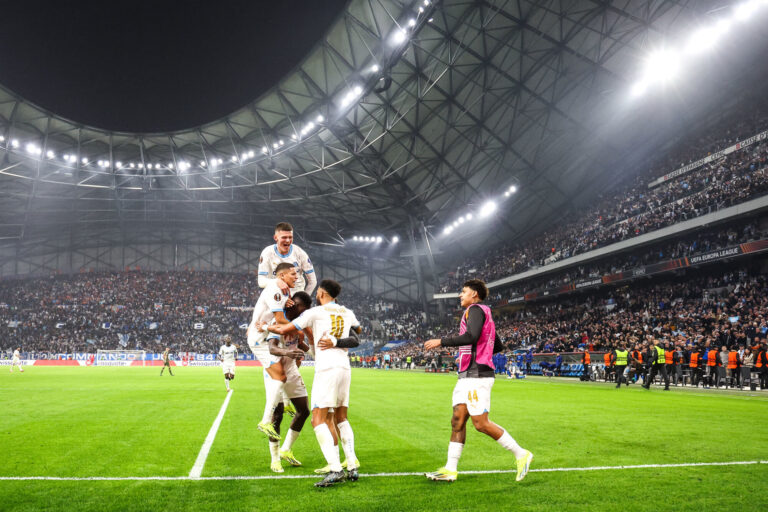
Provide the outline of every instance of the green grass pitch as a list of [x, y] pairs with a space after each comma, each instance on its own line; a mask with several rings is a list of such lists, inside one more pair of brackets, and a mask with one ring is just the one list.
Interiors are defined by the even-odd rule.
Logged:
[[[659, 510], [726, 511], [768, 510], [768, 463], [746, 465], [645, 468], [590, 471], [532, 472], [519, 484], [512, 473], [462, 475], [460, 471], [513, 469], [514, 458], [491, 440], [470, 428], [456, 483], [429, 482], [422, 476], [369, 476], [328, 489], [313, 488], [314, 479], [115, 481], [0, 480], [0, 511], [79, 510], [118, 511], [147, 510], [237, 511], [254, 510], [438, 510]], [[0, 373], [0, 477], [116, 477], [187, 476], [226, 395], [220, 368], [176, 368], [176, 377], [158, 376], [159, 368], [28, 367], [25, 373]], [[616, 390], [610, 385], [536, 378], [519, 381], [496, 379], [490, 417], [536, 454], [532, 469], [768, 460], [768, 397], [765, 393], [643, 390], [636, 386]], [[456, 376], [412, 372], [354, 369], [349, 419], [355, 432], [357, 452], [363, 474], [430, 471], [444, 465], [450, 430], [451, 396]], [[255, 428], [264, 404], [261, 368], [240, 368], [233, 386], [235, 390], [203, 470], [202, 477], [270, 475], [267, 439]], [[325, 464], [308, 422], [293, 450], [305, 466], [286, 469], [285, 476], [309, 474]], [[311, 386], [312, 368], [302, 370], [306, 383]]]

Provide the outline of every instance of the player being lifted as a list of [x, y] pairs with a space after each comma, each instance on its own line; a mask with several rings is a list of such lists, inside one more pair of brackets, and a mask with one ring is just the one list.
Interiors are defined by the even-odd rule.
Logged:
[[170, 363], [171, 358], [171, 354], [170, 347], [166, 347], [166, 348], [162, 355], [163, 365], [160, 375], [162, 376], [165, 369], [167, 367], [171, 376], [173, 376]]
[[[305, 336], [301, 333], [282, 336], [270, 332], [267, 341], [271, 355], [280, 358], [286, 379], [283, 388], [283, 392], [291, 401], [294, 406], [295, 413], [281, 448], [278, 443], [279, 439], [270, 437], [269, 442], [271, 458], [271, 470], [278, 473], [283, 473], [281, 459], [293, 466], [302, 466], [293, 453], [292, 448], [309, 416], [309, 411], [306, 386], [298, 369], [298, 363], [310, 347], [303, 340]], [[304, 291], [294, 293], [292, 300], [294, 304], [285, 310], [285, 317], [290, 321], [294, 320], [302, 313], [311, 307], [312, 298]], [[275, 409], [272, 422], [276, 432], [280, 435], [280, 426], [283, 417], [284, 403], [279, 403]], [[265, 389], [267, 385], [266, 379], [271, 379], [268, 373], [264, 372]]]
[[20, 372], [23, 373], [24, 371], [21, 360], [20, 353], [20, 347], [17, 347], [14, 351], [12, 356], [12, 360], [11, 364], [10, 373], [14, 372], [13, 371], [14, 366], [18, 366]]
[[224, 337], [224, 345], [222, 345], [217, 356], [217, 357], [222, 363], [222, 371], [224, 375], [226, 388], [227, 392], [231, 391], [230, 385], [230, 381], [235, 378], [235, 369], [238, 352], [236, 346], [232, 345], [230, 335], [227, 333]]
[[[316, 276], [310, 259], [305, 251], [293, 243], [293, 226], [286, 222], [280, 222], [275, 227], [273, 238], [277, 242], [264, 248], [259, 258], [258, 275], [258, 283], [260, 288], [264, 288], [271, 283], [275, 283], [283, 293], [291, 293], [288, 288], [294, 288], [294, 291], [304, 291], [311, 295], [316, 285]], [[290, 263], [296, 267], [298, 276], [295, 284], [291, 287], [277, 276], [277, 266], [282, 263]], [[284, 404], [286, 413], [292, 416], [296, 413], [287, 396], [280, 397]]]
[[441, 339], [430, 339], [423, 345], [426, 351], [442, 346], [449, 347], [459, 347], [457, 360], [458, 364], [458, 381], [453, 392], [453, 414], [451, 422], [452, 429], [446, 466], [434, 472], [426, 473], [426, 477], [432, 480], [455, 481], [458, 475], [457, 466], [465, 443], [467, 421], [470, 417], [476, 430], [486, 434], [495, 440], [504, 448], [512, 452], [516, 458], [517, 466], [516, 481], [521, 481], [526, 475], [533, 457], [531, 452], [520, 447], [507, 431], [488, 419], [491, 403], [491, 390], [494, 383], [494, 368], [491, 356], [503, 348], [497, 335], [490, 308], [480, 303], [487, 297], [488, 291], [484, 281], [473, 279], [464, 283], [460, 296], [461, 307], [466, 308], [461, 320], [459, 336]]
[[[315, 342], [315, 373], [311, 392], [312, 415], [312, 424], [322, 452], [330, 468], [330, 472], [320, 481], [314, 484], [319, 487], [329, 486], [347, 479], [357, 480], [359, 463], [354, 450], [354, 433], [347, 418], [351, 373], [347, 349], [358, 346], [360, 326], [353, 312], [335, 302], [341, 290], [339, 283], [331, 280], [323, 280], [318, 287], [316, 298], [319, 305], [306, 311], [290, 324], [268, 326], [269, 331], [283, 335], [288, 335], [308, 328], [320, 338]], [[345, 456], [348, 475], [344, 473], [339, 455], [339, 450], [329, 426], [331, 419], [328, 411], [332, 408]]]
[[247, 331], [247, 338], [250, 349], [261, 363], [265, 374], [264, 378], [266, 398], [264, 413], [261, 421], [257, 428], [271, 438], [279, 440], [280, 436], [275, 430], [272, 423], [274, 411], [278, 404], [282, 404], [283, 389], [286, 381], [286, 377], [280, 357], [270, 354], [267, 338], [266, 324], [270, 324], [273, 320], [278, 324], [286, 324], [285, 309], [289, 303], [290, 295], [281, 291], [277, 284], [278, 280], [288, 285], [289, 289], [294, 286], [298, 277], [295, 266], [289, 262], [279, 263], [276, 269], [277, 280], [273, 280], [263, 290], [254, 308], [252, 319]]

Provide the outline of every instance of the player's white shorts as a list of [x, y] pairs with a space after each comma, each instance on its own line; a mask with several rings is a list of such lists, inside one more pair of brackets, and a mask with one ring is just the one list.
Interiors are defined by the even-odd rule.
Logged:
[[261, 363], [264, 368], [266, 368], [280, 361], [280, 356], [275, 356], [269, 353], [268, 343], [266, 339], [269, 333], [257, 331], [254, 328], [248, 338], [248, 345], [252, 352]]
[[19, 365], [21, 364], [21, 360], [18, 358], [13, 358], [12, 361], [12, 365], [14, 366]]
[[223, 374], [235, 374], [235, 363], [233, 362], [223, 362], [221, 366]]
[[[283, 390], [287, 398], [292, 399], [296, 398], [307, 397], [308, 395], [305, 384], [297, 367], [295, 364], [285, 364], [284, 366], [286, 377], [286, 381]], [[264, 380], [271, 379], [271, 378], [267, 372], [263, 372]]]
[[492, 376], [487, 378], [459, 378], [453, 391], [452, 406], [466, 404], [470, 416], [475, 416], [490, 412], [491, 398], [491, 390], [495, 381]]
[[316, 370], [313, 381], [311, 397], [311, 409], [318, 408], [325, 408], [348, 407], [351, 376], [351, 370], [346, 368], [329, 368], [331, 369]]

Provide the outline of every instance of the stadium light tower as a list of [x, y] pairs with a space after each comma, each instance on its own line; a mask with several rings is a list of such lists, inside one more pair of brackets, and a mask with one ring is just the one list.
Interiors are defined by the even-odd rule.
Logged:
[[497, 204], [493, 201], [486, 201], [482, 206], [479, 212], [479, 216], [484, 218], [489, 216], [495, 212], [497, 208]]

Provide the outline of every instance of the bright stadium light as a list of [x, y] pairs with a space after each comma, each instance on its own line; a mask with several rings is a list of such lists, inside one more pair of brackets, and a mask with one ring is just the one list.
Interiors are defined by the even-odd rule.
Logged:
[[739, 21], [746, 21], [750, 19], [759, 6], [760, 2], [755, 0], [750, 0], [742, 3], [735, 7], [734, 8], [734, 18]]
[[133, 169], [134, 167], [135, 169], [135, 165], [132, 161], [129, 165], [129, 167]]
[[679, 59], [673, 52], [666, 50], [662, 50], [652, 53], [648, 58], [645, 69], [647, 77], [653, 81], [662, 82], [668, 82], [674, 79], [679, 71]]
[[316, 119], [317, 124], [318, 123], [322, 123], [324, 120], [324, 116], [322, 115], [318, 115]]
[[5, 140], [5, 136], [1, 135], [0, 136], [0, 142], [4, 142]]
[[147, 163], [147, 167], [150, 171], [153, 167], [153, 164], [149, 163], [148, 165]]
[[11, 142], [11, 146], [14, 148], [18, 148], [19, 146], [19, 141], [16, 139], [12, 139]]
[[403, 43], [407, 38], [407, 33], [405, 30], [401, 29], [397, 29], [393, 34], [391, 40], [393, 45], [399, 45]]
[[410, 18], [408, 22], [409, 27], [414, 27], [416, 24], [416, 20], [414, 18]]
[[488, 217], [497, 210], [497, 204], [493, 201], [488, 201], [483, 204], [479, 212], [479, 217]]
[[648, 88], [648, 84], [644, 80], [633, 85], [630, 91], [631, 97], [638, 97], [644, 94]]
[[295, 141], [297, 139], [297, 135], [295, 133], [291, 135], [291, 139]]
[[122, 163], [121, 161], [117, 161], [115, 164], [118, 169], [122, 167]]
[[397, 244], [399, 242], [399, 238], [396, 234], [392, 239], [392, 243], [395, 244]]
[[353, 239], [353, 241], [357, 242], [358, 240], [358, 236], [354, 236]]
[[381, 243], [383, 240], [384, 239], [380, 236], [378, 236], [375, 241], [377, 242], [375, 243]]
[[263, 154], [267, 154], [268, 153], [268, 149], [267, 146], [263, 146], [262, 148], [262, 152]]
[[460, 224], [464, 223], [465, 219], [463, 216], [460, 216], [457, 220], [458, 223]]
[[377, 65], [379, 64], [373, 64], [370, 69], [371, 72], [373, 73], [377, 73], [380, 69], [381, 68]]
[[473, 214], [471, 213], [469, 213], [465, 216], [466, 220], [471, 220], [473, 218]]
[[509, 189], [509, 192], [513, 194], [517, 192], [517, 187], [515, 185], [511, 185]]
[[249, 158], [253, 158], [255, 156], [255, 152], [253, 150], [249, 150], [248, 153], [247, 152]]
[[84, 157], [81, 160], [82, 164], [87, 165], [89, 161], [88, 162], [88, 158]]

